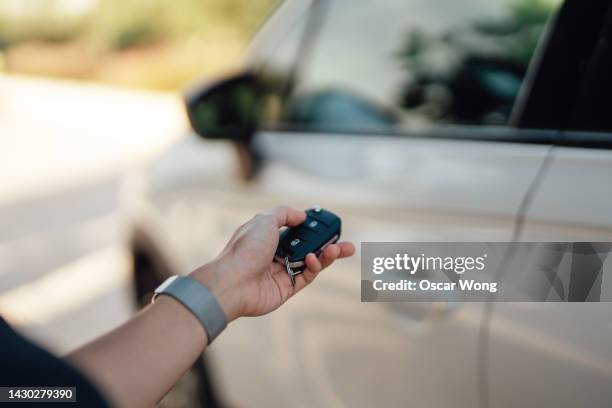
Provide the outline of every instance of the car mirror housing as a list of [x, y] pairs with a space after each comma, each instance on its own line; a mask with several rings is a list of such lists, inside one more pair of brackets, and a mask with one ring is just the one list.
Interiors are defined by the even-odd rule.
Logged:
[[184, 95], [187, 113], [191, 127], [199, 136], [208, 139], [230, 140], [245, 143], [249, 141], [259, 124], [262, 115], [263, 105], [263, 88], [259, 82], [253, 74], [246, 72], [206, 85], [193, 86]]

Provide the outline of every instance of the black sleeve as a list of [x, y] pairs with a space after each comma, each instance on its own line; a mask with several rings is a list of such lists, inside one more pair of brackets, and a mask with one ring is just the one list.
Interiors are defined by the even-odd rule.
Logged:
[[109, 406], [98, 390], [79, 372], [69, 364], [30, 342], [18, 334], [0, 317], [0, 386], [30, 387], [37, 386], [46, 387], [55, 386], [76, 387], [76, 402], [62, 404], [50, 403], [43, 404], [46, 408], [47, 406], [92, 407], [105, 407]]

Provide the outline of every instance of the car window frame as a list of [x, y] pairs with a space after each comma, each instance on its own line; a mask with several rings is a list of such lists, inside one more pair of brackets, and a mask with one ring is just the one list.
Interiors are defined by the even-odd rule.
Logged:
[[588, 3], [578, 0], [565, 0], [555, 17], [554, 28], [550, 32], [540, 54], [535, 57], [533, 70], [529, 72], [523, 92], [512, 121], [514, 125], [520, 128], [552, 129], [567, 130], [571, 128], [571, 121], [583, 91], [589, 68], [589, 64], [595, 52], [605, 18], [610, 7], [608, 0], [594, 0]]
[[[294, 23], [304, 23], [304, 30], [297, 43], [294, 59], [290, 63], [287, 78], [281, 86], [281, 96], [283, 105], [293, 90], [301, 69], [302, 61], [307, 59], [318, 37], [318, 29], [325, 14], [326, 0], [303, 0], [295, 1], [287, 0], [279, 3], [274, 14], [267, 18], [266, 22], [256, 34], [247, 49], [247, 64], [248, 70], [258, 77], [262, 77], [270, 61], [281, 47], [288, 33], [293, 29], [294, 25], [288, 24], [284, 21], [276, 22], [279, 13], [287, 13], [294, 19]], [[268, 47], [265, 42], [274, 40], [275, 45]]]
[[[452, 124], [445, 125], [435, 124], [423, 130], [377, 130], [375, 134], [396, 137], [467, 140], [554, 145], [577, 145], [579, 140], [581, 146], [599, 148], [611, 148], [612, 142], [608, 143], [607, 139], [598, 134], [589, 132], [577, 132], [576, 137], [567, 132], [569, 119], [576, 108], [576, 103], [586, 72], [585, 59], [591, 57], [600, 31], [605, 19], [602, 18], [602, 8], [607, 6], [607, 0], [594, 0], [598, 7], [591, 7], [593, 3], [579, 0], [565, 0], [550, 19], [530, 63], [508, 125], [498, 126]], [[260, 130], [290, 133], [335, 133], [363, 136], [372, 135], [372, 131], [324, 129], [324, 131], [302, 127], [298, 128], [285, 124], [264, 124]], [[318, 38], [315, 34], [308, 44], [301, 43], [296, 55], [312, 51], [317, 45]], [[284, 104], [295, 87], [295, 81], [299, 80], [299, 69], [296, 69], [284, 99]], [[325, 13], [326, 0], [313, 0], [311, 8], [318, 4]], [[572, 86], [566, 92], [558, 86], [560, 80]], [[574, 46], [568, 50], [566, 43], [568, 37], [573, 39]], [[585, 25], [592, 28], [586, 33], [580, 29]], [[559, 64], [564, 64], [565, 70], [558, 70]], [[318, 29], [317, 25], [313, 24], [308, 29]], [[328, 23], [323, 15], [322, 24]], [[593, 24], [584, 24], [584, 19]], [[577, 25], [577, 18], [582, 21]], [[304, 46], [312, 48], [305, 50]]]
[[612, 149], [612, 123], [609, 110], [609, 93], [612, 89], [612, 79], [608, 74], [612, 66], [612, 4], [609, 4], [607, 10], [602, 10], [602, 23], [597, 31], [598, 35], [595, 41], [592, 54], [585, 64], [584, 72], [574, 108], [569, 117], [568, 125], [559, 144], [563, 146]]

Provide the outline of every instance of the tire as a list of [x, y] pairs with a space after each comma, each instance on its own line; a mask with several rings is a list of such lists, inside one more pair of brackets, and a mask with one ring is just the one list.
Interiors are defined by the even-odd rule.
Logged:
[[[202, 355], [160, 402], [157, 406], [165, 408], [192, 408], [209, 407], [222, 408], [214, 391], [204, 357]], [[169, 274], [160, 264], [160, 262], [155, 262], [153, 257], [142, 251], [134, 250], [132, 254], [132, 261], [134, 281], [134, 299], [139, 309], [150, 303], [154, 290]]]

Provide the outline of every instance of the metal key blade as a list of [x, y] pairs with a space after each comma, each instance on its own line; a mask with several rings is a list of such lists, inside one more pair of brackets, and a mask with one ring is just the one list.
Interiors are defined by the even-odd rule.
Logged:
[[285, 264], [286, 270], [289, 276], [291, 283], [294, 288], [295, 285], [295, 275], [289, 264], [289, 257], [285, 257]]

